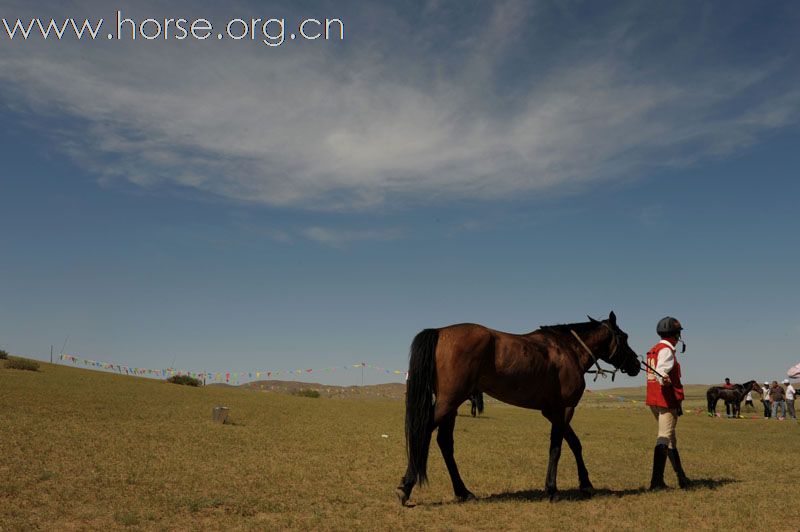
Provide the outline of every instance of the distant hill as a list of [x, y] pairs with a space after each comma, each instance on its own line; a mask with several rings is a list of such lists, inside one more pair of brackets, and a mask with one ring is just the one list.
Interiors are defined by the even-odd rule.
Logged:
[[395, 400], [403, 400], [405, 395], [405, 384], [395, 383], [361, 386], [339, 386], [305, 382], [273, 380], [261, 380], [240, 385], [239, 388], [249, 389], [257, 391], [264, 391], [293, 394], [301, 390], [314, 390], [319, 392], [322, 397], [335, 398], [377, 398]]

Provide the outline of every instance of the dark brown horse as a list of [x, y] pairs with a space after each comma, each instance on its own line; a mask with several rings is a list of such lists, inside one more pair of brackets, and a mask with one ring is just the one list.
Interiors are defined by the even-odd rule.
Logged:
[[545, 487], [551, 500], [555, 500], [557, 467], [564, 438], [576, 458], [581, 492], [590, 495], [593, 488], [582, 456], [581, 443], [569, 423], [585, 388], [584, 375], [600, 358], [633, 377], [640, 371], [640, 361], [627, 343], [627, 335], [617, 326], [615, 313], [611, 312], [607, 320], [543, 327], [531, 333], [520, 335], [501, 332], [476, 324], [462, 324], [436, 329], [426, 329], [418, 334], [411, 345], [405, 419], [408, 467], [396, 493], [402, 505], [406, 504], [416, 483], [424, 484], [427, 480], [426, 468], [432, 431], [438, 427], [437, 440], [450, 476], [456, 497], [462, 501], [474, 498], [461, 479], [453, 454], [453, 435], [458, 407], [477, 389], [497, 399], [516, 406], [539, 410], [551, 422], [550, 451]]
[[469, 399], [471, 407], [471, 413], [472, 417], [476, 417], [476, 415], [483, 413], [484, 409], [484, 404], [483, 393], [480, 391], [475, 391], [470, 395]]
[[735, 418], [739, 418], [741, 403], [747, 394], [752, 391], [762, 394], [762, 390], [757, 381], [752, 380], [742, 384], [734, 384], [731, 389], [723, 386], [712, 386], [707, 391], [708, 416], [716, 416], [716, 408], [717, 402], [721, 399], [726, 403], [726, 410], [732, 410], [730, 415]]

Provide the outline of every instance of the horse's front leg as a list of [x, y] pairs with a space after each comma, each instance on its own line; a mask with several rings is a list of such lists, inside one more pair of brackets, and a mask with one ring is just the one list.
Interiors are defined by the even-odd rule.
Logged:
[[567, 442], [575, 457], [577, 466], [580, 489], [581, 493], [586, 496], [591, 496], [594, 489], [592, 484], [589, 479], [589, 475], [582, 454], [582, 445], [577, 435], [569, 424], [565, 426], [564, 438]]
[[545, 486], [545, 490], [551, 502], [557, 501], [557, 468], [561, 452], [561, 448], [565, 430], [564, 411], [562, 410], [557, 413], [545, 412], [545, 416], [550, 420], [552, 425], [551, 430], [549, 459]]
[[567, 442], [576, 460], [580, 489], [581, 493], [586, 496], [591, 496], [593, 492], [593, 486], [589, 479], [589, 475], [582, 456], [582, 445], [577, 435], [571, 427], [571, 422], [574, 412], [574, 407], [569, 407], [565, 409], [565, 417], [564, 438]]

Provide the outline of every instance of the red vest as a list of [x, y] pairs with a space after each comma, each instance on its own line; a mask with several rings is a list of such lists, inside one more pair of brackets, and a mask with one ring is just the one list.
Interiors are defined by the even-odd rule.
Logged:
[[[655, 406], [673, 409], [679, 407], [684, 398], [684, 390], [680, 380], [681, 374], [680, 365], [675, 358], [674, 367], [667, 373], [672, 383], [669, 385], [661, 385], [653, 369], [647, 368], [647, 383], [646, 404], [649, 406]], [[650, 349], [647, 354], [647, 364], [652, 368], [656, 368], [658, 361], [658, 353], [662, 348], [670, 348], [674, 357], [675, 349], [664, 343], [659, 342]]]

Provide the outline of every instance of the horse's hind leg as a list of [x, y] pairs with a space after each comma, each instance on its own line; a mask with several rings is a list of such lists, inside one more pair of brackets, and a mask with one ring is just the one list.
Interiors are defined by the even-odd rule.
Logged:
[[[409, 458], [407, 469], [401, 481], [401, 484], [396, 488], [395, 492], [402, 506], [406, 505], [413, 489], [416, 484], [416, 474]], [[433, 429], [432, 427], [428, 432], [427, 438], [430, 439]]]
[[455, 495], [459, 500], [464, 501], [475, 498], [473, 494], [466, 488], [460, 476], [454, 457], [454, 441], [453, 436], [457, 410], [454, 410], [444, 416], [439, 423], [437, 438], [437, 442], [439, 446], [451, 479]]
[[562, 444], [564, 437], [566, 423], [564, 410], [557, 413], [549, 412], [543, 413], [552, 425], [551, 430], [549, 459], [546, 479], [545, 490], [551, 502], [557, 500], [557, 482], [556, 484], [558, 462], [560, 458]]

